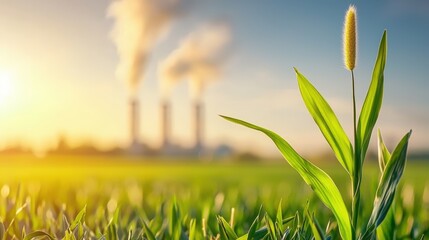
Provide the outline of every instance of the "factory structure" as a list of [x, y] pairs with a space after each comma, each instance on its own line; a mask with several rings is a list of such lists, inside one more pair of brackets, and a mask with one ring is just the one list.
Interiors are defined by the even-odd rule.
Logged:
[[[182, 155], [203, 156], [205, 152], [204, 139], [204, 112], [203, 103], [199, 101], [193, 103], [192, 112], [192, 121], [189, 122], [192, 124], [190, 136], [191, 134], [193, 137], [193, 144], [189, 149], [175, 144], [172, 138], [172, 113], [171, 102], [163, 100], [160, 103], [160, 118], [161, 122], [160, 127], [161, 143], [160, 148], [156, 150], [157, 154], [166, 155]], [[144, 155], [149, 153], [146, 150], [147, 148], [143, 142], [139, 139], [140, 133], [139, 124], [140, 126], [139, 104], [137, 98], [132, 98], [129, 102], [129, 124], [130, 136], [127, 152], [132, 155]]]
[[[188, 152], [194, 155], [200, 155], [204, 153], [204, 108], [202, 97], [204, 91], [208, 84], [221, 78], [221, 74], [226, 57], [230, 52], [228, 48], [231, 37], [230, 26], [227, 22], [214, 21], [203, 25], [194, 31], [190, 32], [166, 58], [158, 64], [158, 78], [161, 87], [162, 97], [160, 105], [162, 146], [160, 152], [164, 154], [176, 155], [177, 149], [171, 138], [171, 123], [172, 108], [170, 98], [171, 93], [178, 82], [186, 80], [189, 84], [193, 107], [193, 119], [190, 123], [193, 127], [194, 145]], [[138, 96], [138, 87], [141, 83], [146, 66], [150, 59], [151, 54], [160, 37], [170, 28], [171, 23], [184, 13], [189, 5], [183, 0], [172, 1], [166, 0], [119, 0], [111, 3], [108, 9], [108, 16], [114, 19], [114, 23], [111, 33], [111, 37], [116, 47], [119, 59], [116, 71], [117, 78], [127, 84], [129, 91], [129, 118], [130, 140], [127, 148], [129, 153], [137, 155], [149, 153], [149, 148], [139, 139], [140, 133], [139, 125], [145, 119], [140, 119], [140, 112]]]

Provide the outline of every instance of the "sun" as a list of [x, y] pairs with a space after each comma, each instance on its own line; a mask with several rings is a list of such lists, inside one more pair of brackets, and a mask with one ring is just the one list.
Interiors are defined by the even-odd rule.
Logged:
[[4, 71], [0, 71], [0, 106], [3, 105], [5, 105], [7, 101], [11, 96], [13, 92], [14, 89], [13, 84], [13, 80], [11, 74], [8, 74], [10, 73]]

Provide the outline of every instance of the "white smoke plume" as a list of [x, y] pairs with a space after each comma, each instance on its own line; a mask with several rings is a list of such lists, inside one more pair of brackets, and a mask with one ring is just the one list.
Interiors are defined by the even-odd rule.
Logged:
[[131, 96], [135, 95], [141, 77], [141, 73], [145, 66], [149, 54], [161, 35], [167, 31], [170, 24], [173, 19], [182, 13], [185, 7], [182, 0], [117, 0], [112, 2], [108, 9], [108, 16], [114, 18], [115, 22], [111, 34], [112, 39], [116, 45], [119, 56], [119, 62], [116, 72], [118, 78], [126, 82], [129, 87]]
[[224, 64], [227, 57], [228, 48], [231, 41], [231, 29], [230, 25], [224, 22], [214, 22], [205, 25], [190, 34], [180, 43], [179, 48], [172, 52], [159, 66], [158, 73], [160, 77], [163, 94], [163, 98], [168, 98], [173, 87], [178, 81], [186, 79], [190, 80], [191, 91], [193, 96], [196, 100], [200, 99], [205, 86], [211, 81], [219, 79]]

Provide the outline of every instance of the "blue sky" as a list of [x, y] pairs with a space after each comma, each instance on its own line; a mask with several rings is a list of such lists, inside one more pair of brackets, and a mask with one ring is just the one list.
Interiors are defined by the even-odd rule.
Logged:
[[[217, 0], [211, 1], [195, 0], [186, 13], [172, 23], [168, 32], [162, 36], [154, 49], [144, 72], [138, 94], [141, 101], [141, 138], [153, 146], [160, 144], [159, 106], [160, 94], [157, 67], [179, 44], [182, 39], [203, 24], [220, 19], [225, 20], [232, 26], [233, 41], [230, 56], [221, 77], [207, 87], [204, 95], [206, 128], [205, 137], [207, 144], [213, 146], [225, 142], [243, 150], [251, 150], [270, 155], [276, 155], [275, 147], [262, 135], [224, 121], [217, 114], [235, 116], [277, 131], [301, 152], [309, 153], [325, 150], [328, 146], [305, 108], [299, 95], [293, 67], [297, 68], [307, 76], [332, 105], [350, 137], [352, 128], [350, 73], [345, 70], [342, 59], [342, 29], [344, 14], [350, 4], [355, 4], [358, 12], [358, 60], [355, 72], [358, 102], [362, 102], [369, 82], [380, 39], [384, 29], [388, 30], [388, 57], [385, 75], [385, 96], [379, 123], [388, 145], [392, 147], [407, 130], [414, 129], [410, 149], [429, 149], [429, 124], [428, 66], [429, 46], [429, 3], [423, 0], [359, 1], [330, 2], [302, 1]], [[54, 145], [59, 133], [66, 134], [76, 143], [88, 140], [96, 141], [101, 147], [128, 142], [127, 91], [125, 84], [114, 77], [118, 58], [114, 45], [109, 36], [114, 21], [106, 17], [107, 1], [53, 1], [43, 0], [35, 1], [13, 0], [0, 3], [0, 69], [11, 73], [15, 82], [14, 93], [7, 103], [0, 105], [0, 146], [19, 139], [36, 148]], [[191, 146], [192, 142], [190, 97], [187, 84], [184, 80], [173, 92], [173, 140]]]

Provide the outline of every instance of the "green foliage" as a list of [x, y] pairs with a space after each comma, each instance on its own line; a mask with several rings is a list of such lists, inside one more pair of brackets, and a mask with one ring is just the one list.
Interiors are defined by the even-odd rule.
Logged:
[[238, 119], [222, 116], [224, 118], [230, 121], [262, 132], [268, 136], [275, 144], [289, 164], [298, 172], [306, 183], [312, 188], [315, 193], [321, 200], [333, 213], [337, 219], [342, 237], [346, 239], [351, 239], [351, 227], [348, 212], [338, 188], [328, 174], [310, 162], [301, 157], [285, 140], [275, 133], [271, 131]]
[[315, 239], [316, 240], [323, 240], [325, 239], [324, 232], [321, 227], [314, 215], [315, 214], [311, 215], [309, 211], [307, 211], [307, 217], [309, 221], [309, 224], [310, 226]]
[[[303, 158], [282, 138], [274, 132], [238, 119], [222, 116], [227, 120], [261, 132], [268, 136], [275, 144], [285, 159], [300, 175], [320, 199], [333, 213], [338, 224], [341, 237], [346, 240], [363, 239], [371, 239], [375, 237], [377, 228], [385, 218], [393, 202], [398, 184], [405, 167], [408, 142], [411, 132], [405, 135], [391, 155], [388, 151], [379, 132], [379, 164], [382, 174], [375, 197], [373, 209], [368, 221], [363, 227], [358, 225], [358, 217], [361, 213], [362, 209], [360, 202], [360, 191], [362, 179], [362, 170], [374, 126], [375, 126], [381, 108], [383, 95], [384, 73], [387, 51], [386, 30], [381, 40], [371, 82], [359, 118], [358, 124], [354, 126], [355, 147], [353, 148], [335, 114], [327, 102], [312, 84], [295, 68], [299, 87], [304, 103], [339, 161], [349, 174], [351, 178], [352, 196], [351, 218], [340, 193], [331, 177], [322, 170]], [[318, 226], [317, 221], [313, 216], [307, 215], [315, 239], [324, 239], [323, 233]], [[274, 229], [274, 224], [267, 218], [271, 239], [278, 239], [282, 237]], [[355, 113], [354, 75], [352, 71], [353, 111]], [[390, 225], [386, 225], [383, 229], [379, 231], [379, 235], [386, 231]], [[362, 231], [362, 235], [358, 235]]]
[[[375, 230], [381, 223], [384, 219], [389, 210], [394, 198], [397, 186], [404, 170], [406, 158], [408, 142], [411, 134], [411, 131], [404, 136], [391, 155], [390, 159], [387, 159], [387, 163], [381, 177], [374, 202], [374, 206], [373, 211], [369, 220], [365, 234], [363, 234], [362, 239], [366, 239], [374, 234], [375, 234]], [[380, 141], [383, 146], [382, 139]]]
[[54, 240], [54, 238], [50, 235], [47, 233], [43, 231], [39, 231], [41, 230], [37, 231], [36, 231], [29, 234], [24, 237], [23, 240], [32, 240], [32, 239], [44, 237], [50, 239], [50, 240]]
[[387, 56], [387, 33], [388, 32], [384, 31], [380, 44], [378, 54], [374, 68], [372, 76], [372, 80], [367, 93], [360, 115], [358, 123], [357, 130], [356, 134], [357, 140], [355, 148], [356, 153], [360, 155], [355, 159], [359, 166], [362, 166], [368, 147], [373, 129], [378, 118], [382, 103], [383, 95], [384, 73], [385, 64]]
[[226, 240], [233, 239], [237, 239], [238, 237], [237, 235], [229, 224], [223, 217], [219, 216], [218, 218], [219, 230], [221, 238], [221, 239]]
[[[237, 165], [218, 163], [185, 164], [183, 168], [180, 164], [142, 164], [134, 164], [121, 170], [122, 177], [114, 179], [99, 177], [88, 171], [88, 176], [77, 179], [56, 179], [42, 180], [38, 178], [43, 175], [36, 170], [28, 175], [29, 179], [11, 179], [7, 182], [10, 192], [7, 196], [0, 194], [0, 221], [4, 226], [4, 239], [21, 239], [36, 231], [42, 231], [48, 234], [54, 239], [117, 239], [121, 240], [134, 239], [170, 239], [169, 231], [174, 201], [177, 208], [181, 238], [214, 239], [220, 235], [218, 217], [225, 219], [230, 226], [230, 216], [231, 208], [235, 208], [234, 224], [231, 228], [239, 239], [270, 239], [269, 220], [273, 223], [272, 233], [285, 239], [311, 239], [314, 235], [314, 224], [326, 239], [341, 239], [335, 217], [316, 197], [291, 167], [279, 165]], [[420, 239], [423, 233], [429, 232], [429, 207], [423, 198], [428, 165], [414, 163], [407, 166], [404, 176], [407, 182], [414, 183], [416, 204], [410, 205], [400, 186], [395, 195], [395, 233], [398, 239]], [[343, 194], [345, 203], [350, 202], [346, 184], [348, 177], [340, 166], [335, 169], [336, 164], [321, 163], [329, 172]], [[369, 216], [372, 211], [371, 203], [376, 189], [367, 188], [363, 195], [363, 212]], [[365, 172], [377, 174], [379, 166], [370, 161], [366, 165]], [[129, 176], [129, 172], [135, 170], [153, 172], [154, 176]], [[118, 174], [117, 169], [99, 165], [100, 172], [111, 171], [111, 174]], [[376, 185], [375, 179], [365, 178], [364, 186]], [[132, 196], [137, 192], [144, 193], [137, 203]], [[79, 222], [70, 235], [69, 229], [74, 222]], [[114, 198], [118, 207], [114, 208], [109, 207]], [[0, 191], [6, 184], [5, 180], [0, 180]], [[187, 168], [187, 175], [175, 171]], [[17, 213], [11, 213], [12, 209], [22, 209]], [[34, 239], [50, 239], [44, 237]], [[82, 171], [87, 167], [82, 165]], [[388, 219], [388, 214], [383, 222]]]
[[396, 237], [396, 226], [394, 212], [396, 211], [393, 203], [392, 206], [389, 210], [384, 220], [376, 230], [377, 239], [382, 240], [386, 240], [395, 239]]
[[295, 68], [299, 87], [303, 99], [308, 110], [319, 127], [322, 133], [334, 152], [338, 160], [350, 175], [353, 173], [353, 153], [352, 146], [347, 136], [333, 111], [327, 102], [312, 84]]

